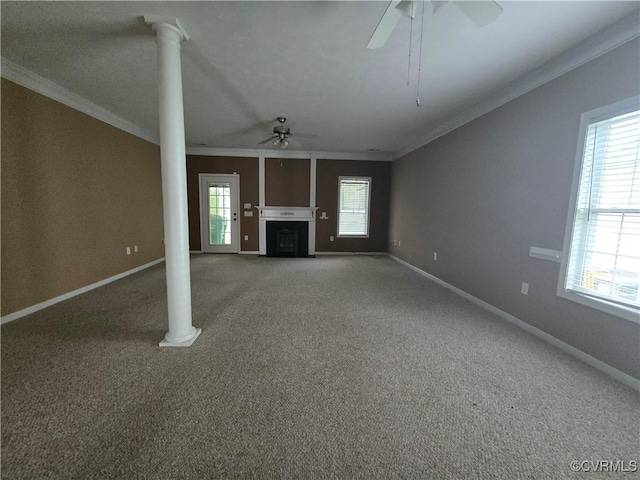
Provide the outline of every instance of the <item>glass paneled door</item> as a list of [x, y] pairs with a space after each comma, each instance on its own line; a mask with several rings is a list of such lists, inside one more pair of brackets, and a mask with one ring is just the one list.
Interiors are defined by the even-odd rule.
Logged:
[[202, 250], [206, 253], [239, 253], [239, 227], [240, 221], [238, 217], [239, 208], [239, 178], [238, 174], [228, 175], [220, 175], [200, 174], [200, 181]]

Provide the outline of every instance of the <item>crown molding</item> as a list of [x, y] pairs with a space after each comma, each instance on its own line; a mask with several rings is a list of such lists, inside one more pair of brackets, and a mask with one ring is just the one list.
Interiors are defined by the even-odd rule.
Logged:
[[350, 160], [373, 161], [392, 161], [391, 155], [387, 153], [377, 152], [340, 152], [318, 151], [286, 150], [250, 149], [220, 148], [212, 147], [189, 147], [185, 150], [188, 155], [232, 157], [242, 157], [296, 159], [308, 159], [312, 158], [330, 160]]
[[159, 138], [157, 134], [142, 128], [124, 119], [88, 100], [62, 87], [7, 59], [2, 56], [0, 74], [4, 78], [43, 95], [65, 105], [88, 115], [110, 125], [159, 146]]
[[394, 160], [408, 154], [450, 132], [555, 79], [640, 36], [640, 31], [638, 11], [627, 16], [553, 59], [490, 96], [474, 105], [438, 127], [422, 135], [391, 155]]

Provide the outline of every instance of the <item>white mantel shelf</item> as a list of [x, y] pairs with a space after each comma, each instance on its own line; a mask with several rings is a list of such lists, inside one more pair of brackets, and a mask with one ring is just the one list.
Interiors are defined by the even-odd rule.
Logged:
[[271, 206], [256, 206], [259, 214], [259, 255], [266, 255], [267, 251], [266, 246], [266, 223], [269, 221], [302, 221], [308, 223], [308, 256], [315, 256], [316, 211], [320, 207], [293, 207]]
[[292, 207], [270, 206], [263, 206], [261, 207], [257, 207], [259, 214], [259, 219], [266, 221], [285, 221], [289, 220], [296, 221], [308, 221], [315, 220], [316, 216], [316, 212], [319, 207]]

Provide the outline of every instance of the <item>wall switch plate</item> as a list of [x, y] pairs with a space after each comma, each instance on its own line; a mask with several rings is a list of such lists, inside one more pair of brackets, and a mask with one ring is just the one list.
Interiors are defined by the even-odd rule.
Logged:
[[401, 240], [398, 240], [398, 245], [400, 248], [401, 244]]
[[251, 209], [251, 203], [244, 203], [244, 209]]
[[438, 256], [437, 252], [433, 252], [433, 259], [435, 262], [436, 260], [437, 262]]
[[521, 291], [522, 294], [527, 295], [528, 295], [529, 285], [528, 283], [522, 282]]
[[134, 247], [134, 252], [138, 252], [138, 247], [136, 244]]
[[330, 241], [333, 242], [334, 240], [334, 236], [330, 236]]
[[131, 247], [127, 246], [126, 249], [126, 255], [130, 255], [131, 253]]
[[252, 214], [255, 212], [251, 211], [244, 211], [244, 216], [247, 217], [251, 217], [255, 216]]
[[247, 241], [249, 240], [249, 236], [248, 235], [244, 235], [244, 240]]

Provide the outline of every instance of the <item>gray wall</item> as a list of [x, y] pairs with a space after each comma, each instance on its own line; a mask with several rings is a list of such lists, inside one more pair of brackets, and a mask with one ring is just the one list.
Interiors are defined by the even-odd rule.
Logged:
[[[603, 313], [555, 296], [560, 264], [528, 257], [530, 245], [562, 250], [572, 180], [580, 118], [583, 112], [640, 94], [639, 40], [634, 40], [479, 118], [393, 162], [389, 241], [401, 240], [401, 246], [390, 246], [390, 253], [628, 374], [640, 379], [639, 357], [640, 325]], [[519, 294], [522, 281], [530, 283], [529, 296]], [[438, 261], [433, 261], [433, 252], [438, 252]]]

